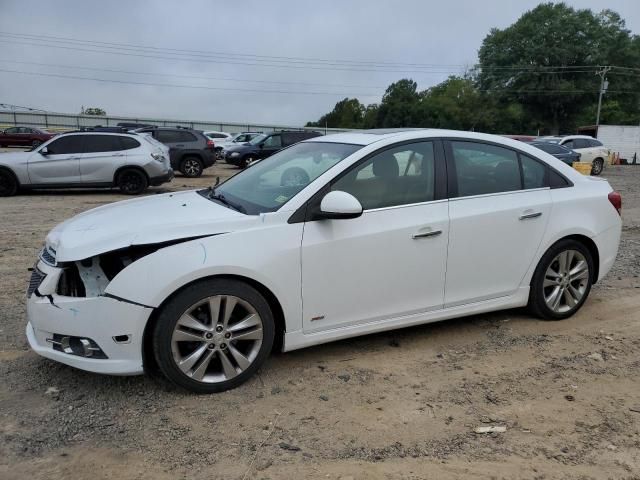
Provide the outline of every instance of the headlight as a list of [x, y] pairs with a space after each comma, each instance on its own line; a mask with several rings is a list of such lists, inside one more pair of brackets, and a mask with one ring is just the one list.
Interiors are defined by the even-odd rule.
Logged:
[[230, 156], [233, 157], [237, 157], [239, 156], [239, 152], [232, 152]]

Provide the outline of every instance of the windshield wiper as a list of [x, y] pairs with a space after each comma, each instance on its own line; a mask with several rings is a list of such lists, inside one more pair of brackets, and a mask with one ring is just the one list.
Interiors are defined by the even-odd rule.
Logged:
[[210, 194], [209, 192], [208, 198], [212, 200], [216, 200], [233, 209], [241, 213], [246, 214], [246, 209], [242, 206], [233, 202], [229, 201], [222, 193], [215, 193], [215, 189], [211, 189]]

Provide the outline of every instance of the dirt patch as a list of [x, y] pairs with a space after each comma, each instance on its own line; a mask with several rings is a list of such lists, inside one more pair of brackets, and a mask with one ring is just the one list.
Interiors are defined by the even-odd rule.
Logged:
[[[273, 357], [255, 378], [239, 389], [213, 396], [192, 396], [149, 377], [106, 377], [83, 372], [43, 359], [28, 351], [24, 335], [24, 293], [28, 274], [47, 231], [63, 219], [88, 208], [126, 198], [114, 192], [98, 191], [34, 193], [0, 200], [0, 280], [0, 378], [0, 477], [9, 479], [70, 477], [238, 479], [247, 478], [415, 479], [432, 478], [640, 478], [640, 380], [637, 374], [640, 368], [640, 169], [619, 167], [604, 172], [624, 199], [624, 230], [619, 257], [610, 275], [595, 287], [585, 307], [575, 316], [563, 322], [541, 322], [518, 310], [482, 315], [333, 343]], [[225, 165], [210, 170], [198, 180], [178, 178], [167, 188], [150, 189], [150, 193], [206, 186], [238, 171]], [[478, 427], [506, 427], [504, 432], [474, 433]]]

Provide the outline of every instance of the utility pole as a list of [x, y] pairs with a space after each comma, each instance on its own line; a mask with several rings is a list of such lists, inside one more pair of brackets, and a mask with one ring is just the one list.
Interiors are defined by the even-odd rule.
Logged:
[[608, 88], [608, 82], [606, 79], [606, 74], [611, 70], [611, 66], [605, 66], [595, 74], [601, 76], [601, 82], [599, 96], [597, 111], [596, 126], [596, 133], [597, 135], [597, 130], [599, 126], [601, 109], [602, 99], [604, 94]]

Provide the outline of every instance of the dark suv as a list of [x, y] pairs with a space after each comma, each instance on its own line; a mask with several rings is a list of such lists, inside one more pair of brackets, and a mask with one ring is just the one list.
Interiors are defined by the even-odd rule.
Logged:
[[268, 134], [261, 134], [256, 136], [248, 142], [235, 146], [226, 146], [224, 152], [224, 156], [226, 163], [232, 164], [244, 168], [254, 161], [269, 157], [278, 151], [284, 148], [304, 140], [322, 135], [321, 133], [312, 131], [279, 131]]
[[197, 177], [201, 176], [204, 169], [213, 165], [216, 161], [214, 142], [206, 137], [202, 131], [195, 130], [184, 127], [147, 127], [135, 130], [136, 133], [150, 133], [153, 138], [169, 147], [170, 162], [173, 169], [179, 171], [186, 177]]

